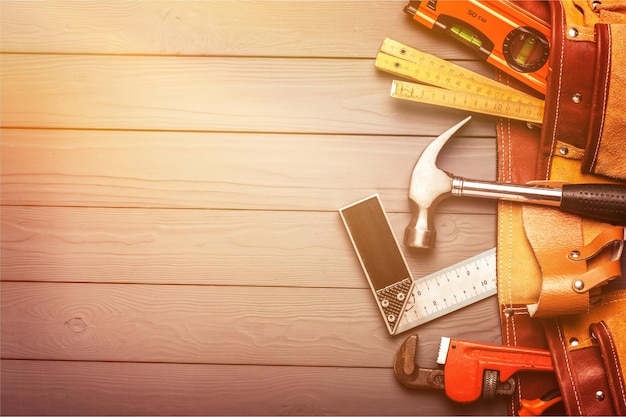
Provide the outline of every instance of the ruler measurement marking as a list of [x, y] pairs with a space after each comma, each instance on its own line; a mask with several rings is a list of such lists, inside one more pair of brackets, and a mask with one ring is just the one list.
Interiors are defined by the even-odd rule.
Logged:
[[[386, 39], [381, 47], [381, 51], [376, 58], [375, 66], [381, 70], [416, 81], [422, 84], [407, 83], [398, 88], [397, 83], [405, 83], [400, 81], [393, 81], [391, 97], [482, 113], [500, 117], [505, 117], [539, 124], [543, 123], [544, 101], [520, 91], [441, 59], [390, 39]], [[407, 89], [407, 84], [413, 84], [413, 88]]]
[[517, 102], [503, 103], [497, 99], [490, 98], [468, 93], [456, 92], [455, 95], [463, 101], [463, 105], [457, 104], [456, 100], [451, 100], [450, 96], [446, 95], [448, 90], [444, 90], [434, 87], [397, 80], [393, 80], [390, 96], [396, 98], [428, 104], [435, 105], [463, 110], [469, 110], [496, 116], [537, 123], [541, 124], [543, 120], [543, 108], [539, 108], [533, 105]]
[[495, 247], [473, 257], [444, 269], [416, 280], [410, 300], [398, 326], [396, 334], [403, 332], [486, 298], [496, 294], [497, 290], [495, 264]]
[[467, 80], [462, 80], [465, 74], [448, 74], [448, 77], [443, 78], [440, 73], [434, 72], [430, 70], [425, 71], [415, 68], [415, 64], [396, 59], [379, 54], [376, 61], [376, 67], [394, 75], [402, 76], [418, 82], [429, 84], [454, 91], [469, 92], [488, 97], [506, 100], [521, 102], [538, 106], [542, 106], [544, 101], [514, 90], [511, 91], [493, 86], [486, 86]]
[[[414, 70], [417, 74], [423, 69], [436, 69], [440, 72], [446, 72], [453, 77], [466, 81], [468, 87], [477, 86], [491, 87], [500, 92], [508, 94], [518, 99], [522, 99], [541, 104], [542, 100], [531, 95], [500, 83], [495, 80], [469, 70], [465, 68], [430, 54], [423, 52], [394, 40], [388, 38], [384, 40], [379, 53], [384, 54], [403, 62], [405, 67]], [[392, 70], [392, 68], [387, 68], [381, 61], [380, 70]], [[425, 79], [420, 81], [429, 82]]]

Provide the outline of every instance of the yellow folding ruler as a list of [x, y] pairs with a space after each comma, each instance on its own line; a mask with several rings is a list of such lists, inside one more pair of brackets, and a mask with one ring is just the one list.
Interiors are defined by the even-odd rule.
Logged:
[[447, 61], [415, 49], [387, 37], [383, 43], [375, 63], [376, 68], [392, 74], [410, 79], [419, 83], [395, 80], [392, 82], [391, 97], [475, 112], [541, 124], [543, 120], [544, 101]]

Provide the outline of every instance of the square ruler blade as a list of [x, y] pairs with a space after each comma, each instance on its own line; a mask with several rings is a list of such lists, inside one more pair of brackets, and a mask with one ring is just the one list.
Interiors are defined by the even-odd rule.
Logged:
[[495, 247], [489, 250], [424, 277], [414, 280], [404, 256], [393, 233], [390, 223], [377, 194], [343, 207], [339, 211], [356, 252], [388, 331], [392, 335], [401, 333], [494, 295], [497, 293]]
[[414, 288], [404, 313], [397, 329], [397, 333], [401, 333], [497, 294], [496, 263], [496, 250], [493, 248], [436, 272], [415, 280]]
[[378, 195], [376, 194], [340, 209], [339, 211], [362, 266], [369, 284], [388, 330], [390, 334], [394, 335], [404, 312], [413, 287], [413, 280], [404, 256], [392, 231], [390, 223]]

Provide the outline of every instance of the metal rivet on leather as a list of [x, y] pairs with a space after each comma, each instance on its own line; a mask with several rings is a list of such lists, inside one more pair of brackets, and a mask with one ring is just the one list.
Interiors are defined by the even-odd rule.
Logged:
[[509, 318], [513, 316], [514, 315], [514, 311], [513, 308], [505, 308], [503, 311], [505, 317]]
[[582, 100], [582, 94], [580, 93], [576, 93], [572, 96], [572, 100], [575, 104], [579, 104]]
[[579, 340], [576, 338], [574, 337], [569, 340], [569, 342], [570, 346], [574, 347], [579, 345]]
[[573, 285], [575, 289], [579, 291], [583, 290], [585, 286], [583, 281], [579, 280], [576, 280]]
[[599, 390], [595, 393], [596, 399], [598, 401], [603, 401], [605, 399], [605, 395], [603, 391]]
[[577, 37], [579, 32], [578, 31], [576, 28], [572, 28], [568, 29], [568, 35], [571, 37]]
[[602, 4], [602, 2], [597, 0], [592, 2], [592, 8], [595, 12], [597, 8], [597, 7]]
[[578, 250], [574, 250], [570, 252], [570, 257], [573, 259], [578, 259], [580, 256], [580, 252]]
[[564, 156], [568, 154], [569, 152], [569, 148], [566, 146], [560, 146], [559, 149], [559, 154]]

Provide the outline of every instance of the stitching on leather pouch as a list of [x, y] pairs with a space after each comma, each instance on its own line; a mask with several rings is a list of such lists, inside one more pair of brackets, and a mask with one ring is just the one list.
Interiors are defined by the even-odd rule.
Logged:
[[[512, 181], [512, 159], [511, 155], [512, 151], [512, 144], [510, 119], [506, 119], [507, 127], [507, 131], [506, 133], [508, 153], [508, 181]], [[509, 297], [509, 304], [511, 308], [513, 307], [512, 288], [512, 250], [509, 250], [508, 271], [508, 279], [509, 283], [508, 287]], [[509, 236], [510, 248], [513, 248], [513, 228], [512, 203], [508, 203], [509, 213]], [[517, 336], [515, 318], [515, 314], [511, 314], [511, 319], [514, 345], [517, 346]], [[507, 76], [506, 80], [508, 86], [510, 80]], [[521, 386], [518, 391], [521, 396]]]
[[563, 350], [566, 365], [571, 385], [575, 398], [579, 415], [583, 415], [577, 391], [572, 372], [571, 371], [571, 367], [569, 361], [568, 352], [563, 338], [563, 334], [559, 323], [557, 321], [556, 325], [560, 343]]
[[[501, 131], [502, 145], [503, 150], [506, 145], [507, 153], [506, 158], [507, 160], [506, 169], [503, 169], [506, 175], [505, 182], [511, 182], [512, 176], [512, 159], [511, 155], [512, 151], [511, 130], [511, 124], [510, 119], [506, 119], [506, 133], [504, 129], [504, 120], [499, 118], [499, 126]], [[510, 308], [513, 308], [513, 303], [511, 286], [512, 282], [512, 272], [511, 268], [512, 262], [512, 251], [509, 251], [509, 258], [507, 263], [508, 267], [507, 280], [508, 278], [508, 303]], [[508, 203], [509, 215], [509, 247], [513, 248], [512, 215], [512, 207], [511, 203]], [[513, 313], [510, 317], [511, 326], [513, 331], [513, 341], [514, 345], [517, 345], [516, 332], [514, 315]], [[499, 72], [499, 82], [505, 81], [508, 87], [510, 84], [510, 78], [502, 76]], [[509, 325], [507, 327], [507, 339], [510, 343], [511, 338], [508, 332]]]
[[[614, 343], [613, 338], [608, 328], [604, 322], [600, 320], [600, 323], [605, 330], [608, 339], [611, 346], [611, 350], [613, 355], [614, 362], [617, 363], [618, 359]], [[621, 394], [622, 394], [623, 402], [626, 406], [626, 395], [624, 387], [624, 384], [621, 373], [618, 369], [617, 375], [619, 382]]]
[[[502, 181], [507, 182], [511, 182], [512, 176], [512, 161], [511, 150], [512, 146], [511, 137], [511, 125], [510, 120], [506, 120], [507, 126], [506, 133], [504, 127], [504, 121], [501, 117], [498, 121], [497, 126], [500, 131], [501, 149], [506, 149], [506, 163], [501, 168], [501, 172], [503, 176]], [[498, 207], [499, 213], [498, 220], [500, 223], [498, 241], [503, 242], [502, 229], [503, 216], [508, 206], [509, 216], [509, 247], [512, 248], [513, 233], [512, 230], [512, 203], [501, 203]], [[513, 345], [517, 345], [515, 318], [515, 313], [506, 317], [506, 342], [510, 347], [511, 343], [511, 331], [513, 338]], [[508, 303], [511, 309], [513, 309], [511, 283], [512, 273], [511, 269], [512, 261], [512, 251], [509, 250], [507, 267], [508, 283]], [[517, 385], [518, 403], [521, 403], [522, 398], [522, 386], [519, 374], [516, 381]], [[510, 415], [515, 415], [517, 410], [516, 404], [511, 395], [509, 402]], [[500, 82], [504, 82], [509, 85], [510, 78], [504, 76], [498, 72], [497, 77]], [[502, 293], [502, 281], [498, 279], [499, 293]]]
[[511, 123], [510, 119], [507, 119], [507, 130], [508, 144], [508, 148], [509, 148], [507, 160], [508, 164], [508, 182], [512, 182], [512, 154], [511, 127]]
[[601, 142], [602, 133], [604, 127], [606, 114], [606, 110], [608, 98], [609, 76], [612, 64], [612, 37], [611, 26], [607, 24], [608, 48], [608, 56], [607, 69], [604, 84], [604, 90], [602, 111], [600, 127], [598, 133], [598, 138], [596, 142], [596, 146], [595, 150], [590, 167], [591, 171], [594, 169], [597, 162], [597, 158]]
[[[557, 127], [559, 123], [560, 114], [559, 110], [561, 98], [562, 85], [563, 63], [564, 49], [565, 41], [566, 25], [565, 18], [563, 15], [563, 10], [562, 5], [560, 5], [561, 23], [562, 21], [561, 34], [561, 47], [559, 63], [558, 90], [557, 90], [555, 118], [553, 130], [552, 134], [552, 138], [551, 149], [555, 149], [554, 148], [556, 141]], [[552, 160], [552, 152], [549, 153], [548, 160], [547, 169], [545, 178], [549, 180], [550, 168]]]
[[[510, 130], [510, 121], [507, 119], [507, 134], [505, 134], [504, 125], [504, 121], [501, 117], [496, 125], [500, 131], [501, 149], [506, 149], [506, 166], [502, 166], [501, 172], [505, 178], [501, 178], [505, 182], [510, 182], [512, 169]], [[506, 324], [506, 339], [508, 344], [511, 345], [511, 337], [510, 330], [512, 327], [513, 333], [513, 343], [516, 344], [515, 327], [514, 314], [507, 317]], [[512, 254], [509, 250], [509, 258], [507, 263], [508, 267], [507, 277], [508, 281], [508, 304], [512, 309], [511, 274]], [[506, 206], [509, 210], [509, 247], [512, 247], [512, 210], [511, 205], [509, 202]], [[499, 207], [500, 215], [498, 218], [501, 223], [503, 220], [503, 214], [506, 212], [505, 203], [500, 203]], [[504, 76], [500, 73], [497, 74], [498, 81], [502, 82], [505, 81], [507, 86], [509, 83], [509, 78]], [[502, 281], [498, 281], [499, 289], [502, 290]], [[503, 236], [500, 234], [499, 239], [502, 241]], [[502, 226], [502, 224], [499, 230], [501, 234]]]
[[[501, 145], [501, 149], [504, 150], [506, 145], [507, 152], [506, 153], [506, 170], [503, 165], [501, 172], [507, 177], [500, 179], [504, 182], [512, 182], [512, 159], [511, 124], [511, 120], [507, 118], [508, 119], [499, 118], [497, 125], [500, 131]], [[510, 87], [510, 80], [509, 76], [505, 77], [500, 73], [498, 73], [498, 81], [505, 84], [506, 86]], [[505, 136], [504, 123], [506, 120], [506, 134]], [[508, 138], [508, 141], [505, 141], [505, 138]]]
[[[510, 137], [510, 128], [508, 135], [505, 135], [503, 119], [499, 119], [497, 126], [500, 132], [501, 149], [507, 151], [506, 159], [507, 163], [501, 165], [501, 173], [503, 176], [502, 180], [510, 182], [511, 174], [511, 150], [510, 152], [511, 143], [509, 139], [507, 143], [507, 137]], [[504, 217], [507, 207], [509, 212], [509, 247], [512, 247], [512, 212], [511, 203], [507, 203], [501, 202], [498, 207], [499, 214], [498, 219], [500, 223], [498, 241], [504, 242], [502, 233]], [[515, 314], [505, 316], [505, 332], [506, 344], [511, 346], [511, 332], [513, 335], [513, 344], [516, 345], [515, 318]], [[508, 304], [512, 309], [511, 278], [511, 269], [512, 255], [509, 250], [507, 278], [509, 283], [508, 290]], [[510, 408], [510, 415], [515, 415], [517, 408], [515, 401], [511, 395], [508, 405]], [[520, 379], [517, 375], [517, 384], [518, 404], [522, 398], [521, 392], [522, 388]], [[499, 293], [503, 294], [502, 288], [505, 277], [499, 277], [498, 281]], [[499, 81], [502, 81], [502, 77], [498, 74]]]
[[[506, 123], [506, 128], [507, 146], [508, 150], [507, 159], [507, 165], [508, 169], [507, 176], [507, 183], [512, 181], [512, 146], [511, 123], [511, 119], [505, 119]], [[506, 85], [510, 87], [510, 79], [507, 75], [506, 80]], [[503, 126], [504, 129], [504, 123]], [[503, 136], [504, 138], [504, 133]]]
[[[509, 250], [508, 271], [507, 277], [508, 281], [508, 285], [509, 305], [512, 309], [513, 304], [512, 293], [512, 273], [511, 266], [513, 261], [512, 258], [512, 250]], [[513, 247], [513, 243], [512, 224], [513, 226], [512, 217], [512, 203], [508, 203], [509, 213], [509, 244], [511, 249]], [[517, 336], [515, 318], [515, 314], [511, 314], [511, 322], [513, 341], [513, 345], [517, 347]]]
[[[505, 341], [507, 345], [511, 346], [511, 328], [514, 327], [514, 314], [509, 316], [505, 316]], [[502, 230], [503, 217], [505, 212], [505, 203], [500, 203], [498, 208], [499, 212], [498, 220], [500, 223], [499, 232], [499, 236], [498, 238], [501, 243], [503, 241]], [[510, 408], [510, 415], [515, 415], [517, 407], [516, 408], [515, 402], [511, 396], [508, 404]], [[521, 385], [518, 375], [517, 385], [517, 389], [519, 400], [521, 400]], [[502, 293], [502, 286], [503, 284], [501, 278], [503, 277], [498, 277], [498, 290], [501, 295]], [[509, 305], [511, 300], [510, 297], [510, 285], [509, 288]], [[510, 203], [507, 204], [507, 206], [510, 207]], [[510, 271], [509, 274], [508, 272], [510, 282]], [[502, 126], [501, 122], [499, 125]], [[509, 217], [510, 220], [510, 214]], [[510, 260], [510, 254], [509, 257]]]
[[513, 312], [514, 310], [515, 315], [529, 315], [529, 313], [526, 307], [512, 307]]

